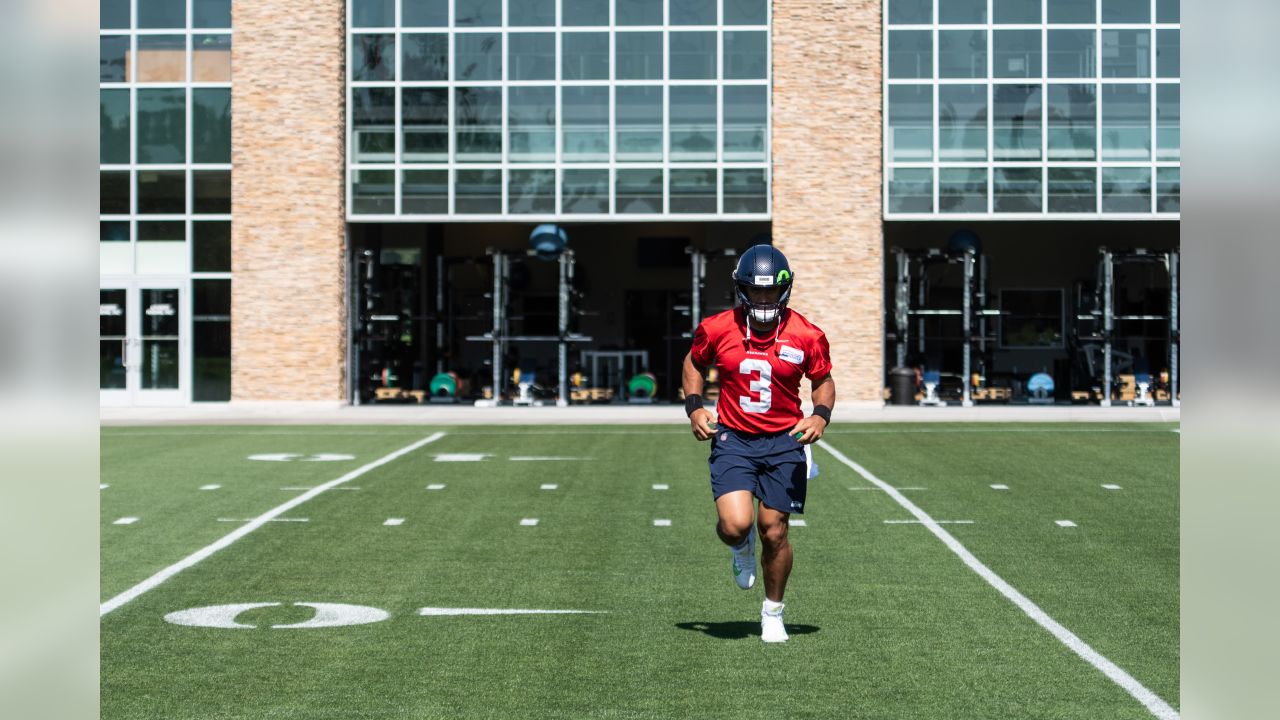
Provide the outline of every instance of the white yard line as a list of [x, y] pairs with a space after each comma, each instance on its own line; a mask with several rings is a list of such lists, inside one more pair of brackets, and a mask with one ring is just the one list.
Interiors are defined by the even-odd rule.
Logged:
[[445, 436], [444, 432], [437, 432], [304, 493], [258, 516], [220, 539], [156, 573], [152, 576], [101, 604], [99, 613], [101, 617], [133, 600], [163, 583], [180, 572], [195, 565], [270, 521], [328, 490], [336, 487], [437, 440]]
[[902, 507], [911, 513], [969, 567], [989, 584], [1012, 602], [1029, 617], [1083, 659], [1127, 692], [1161, 720], [1176, 720], [1181, 717], [1176, 710], [1124, 670], [1088, 645], [1076, 635], [1055, 620], [985, 565], [926, 513], [900, 493], [822, 439], [817, 443], [834, 457], [870, 482], [880, 487]]

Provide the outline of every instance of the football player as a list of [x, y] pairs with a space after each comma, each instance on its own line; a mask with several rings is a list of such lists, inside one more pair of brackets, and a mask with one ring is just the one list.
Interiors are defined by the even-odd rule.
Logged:
[[[794, 555], [788, 540], [788, 515], [804, 512], [807, 482], [814, 473], [809, 445], [822, 437], [836, 399], [826, 334], [788, 306], [794, 277], [785, 255], [770, 245], [753, 246], [741, 256], [733, 274], [738, 306], [701, 321], [683, 367], [683, 386], [686, 396], [686, 410], [695, 438], [712, 443], [709, 459], [712, 491], [718, 513], [717, 534], [732, 551], [732, 571], [738, 587], [749, 590], [755, 583], [755, 531], [760, 533], [765, 591], [761, 617], [761, 635], [763, 642], [785, 642], [788, 638], [783, 621], [783, 598]], [[703, 375], [712, 365], [719, 371], [720, 389], [715, 418], [702, 404]], [[799, 394], [801, 377], [808, 377], [812, 384], [813, 413], [806, 418], [801, 411]]]

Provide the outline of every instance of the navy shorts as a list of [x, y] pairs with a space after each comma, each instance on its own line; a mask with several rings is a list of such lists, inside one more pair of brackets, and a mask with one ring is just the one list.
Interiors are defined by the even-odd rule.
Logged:
[[742, 490], [749, 491], [766, 506], [781, 512], [803, 514], [809, 474], [809, 462], [805, 447], [787, 432], [759, 435], [739, 432], [720, 426], [712, 437], [712, 445], [709, 461], [713, 498], [717, 499], [726, 493]]

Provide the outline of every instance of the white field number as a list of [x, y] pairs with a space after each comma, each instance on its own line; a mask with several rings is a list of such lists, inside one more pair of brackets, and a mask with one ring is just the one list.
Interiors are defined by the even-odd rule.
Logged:
[[740, 397], [740, 404], [744, 411], [751, 413], [763, 413], [768, 412], [771, 406], [771, 366], [767, 361], [754, 358], [747, 358], [740, 363], [739, 372], [748, 375], [759, 373], [759, 378], [751, 380], [749, 388], [750, 392], [759, 396], [759, 400], [753, 400], [747, 396]]

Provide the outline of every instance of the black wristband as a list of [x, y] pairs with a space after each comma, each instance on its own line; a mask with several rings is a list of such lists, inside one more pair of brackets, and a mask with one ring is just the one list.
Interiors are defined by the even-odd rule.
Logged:
[[697, 394], [688, 394], [685, 398], [685, 405], [686, 415], [690, 416], [694, 411], [703, 407], [703, 399], [701, 395]]
[[831, 408], [824, 405], [815, 405], [813, 409], [812, 415], [821, 418], [829, 425], [831, 421]]

